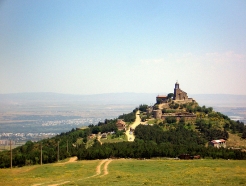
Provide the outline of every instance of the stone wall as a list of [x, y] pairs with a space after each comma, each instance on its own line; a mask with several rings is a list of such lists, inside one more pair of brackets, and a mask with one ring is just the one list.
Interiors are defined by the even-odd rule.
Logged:
[[156, 119], [161, 119], [162, 115], [162, 110], [153, 110], [153, 117]]

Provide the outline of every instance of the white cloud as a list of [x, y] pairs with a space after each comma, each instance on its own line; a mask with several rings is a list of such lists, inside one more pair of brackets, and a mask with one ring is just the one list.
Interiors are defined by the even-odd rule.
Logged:
[[164, 62], [164, 58], [159, 58], [161, 59], [148, 59], [140, 60], [141, 64], [160, 64]]
[[206, 53], [204, 57], [207, 61], [213, 62], [221, 64], [226, 63], [230, 63], [241, 62], [245, 63], [246, 61], [246, 56], [242, 54], [238, 54], [233, 51], [226, 51], [228, 52], [220, 53], [216, 52], [212, 53]]
[[[148, 74], [152, 81], [151, 86], [156, 90], [162, 87], [172, 87], [174, 82], [177, 80], [181, 83], [183, 88], [188, 92], [193, 93], [217, 93], [240, 94], [246, 94], [246, 88], [243, 86], [246, 82], [246, 57], [244, 54], [240, 54], [233, 51], [227, 51], [225, 52], [218, 52], [198, 54], [190, 53], [177, 53], [167, 54], [161, 58], [146, 59], [140, 60], [140, 64], [142, 73]], [[158, 81], [158, 85], [156, 82], [153, 81]]]

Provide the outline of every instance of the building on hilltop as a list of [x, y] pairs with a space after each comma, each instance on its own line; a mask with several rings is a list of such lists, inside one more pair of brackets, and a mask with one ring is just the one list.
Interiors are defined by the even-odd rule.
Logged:
[[116, 125], [119, 131], [120, 130], [125, 130], [126, 128], [126, 124], [122, 119], [118, 119]]
[[179, 83], [177, 82], [176, 81], [174, 91], [174, 95], [173, 100], [188, 100], [188, 96], [186, 92], [185, 92], [179, 88]]
[[209, 142], [209, 146], [210, 144], [211, 146], [219, 148], [222, 147], [226, 148], [226, 140], [222, 139], [218, 139], [220, 140], [213, 140]]
[[[188, 97], [187, 93], [179, 88], [179, 83], [177, 82], [176, 81], [174, 91], [173, 100], [176, 101], [192, 102], [193, 100], [192, 98], [188, 98]], [[164, 95], [158, 95], [156, 98], [156, 102], [157, 104], [168, 103], [168, 96]]]
[[167, 103], [168, 99], [168, 97], [164, 95], [158, 95], [156, 98], [156, 103]]
[[[196, 115], [193, 113], [184, 112], [183, 107], [181, 109], [182, 104], [191, 103], [196, 101], [191, 98], [188, 98], [188, 94], [179, 88], [179, 84], [177, 81], [175, 84], [173, 99], [171, 100], [170, 96], [171, 92], [168, 96], [158, 95], [156, 98], [156, 102], [158, 107], [152, 107], [147, 109], [147, 114], [152, 114], [155, 119], [160, 119], [164, 120], [168, 117], [175, 117], [177, 120], [181, 120], [179, 119], [183, 118], [187, 120], [193, 121], [196, 119]], [[170, 105], [172, 105], [172, 104], [176, 106], [176, 105], [179, 106], [175, 109], [179, 112], [170, 112], [166, 113], [162, 112], [162, 109], [170, 109]], [[159, 104], [161, 104], [160, 108], [159, 105]]]

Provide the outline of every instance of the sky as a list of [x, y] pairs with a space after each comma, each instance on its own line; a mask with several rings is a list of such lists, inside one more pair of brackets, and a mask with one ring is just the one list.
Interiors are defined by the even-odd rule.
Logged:
[[142, 93], [160, 93], [173, 92], [174, 84], [178, 81], [181, 89], [188, 93], [195, 94], [231, 94], [246, 95], [246, 1], [242, 0], [176, 0], [172, 1], [164, 0], [102, 0], [65, 0], [44, 0], [40, 1], [32, 0], [21, 1], [17, 0], [0, 0], [0, 93], [47, 92], [70, 94], [92, 94], [129, 92]]

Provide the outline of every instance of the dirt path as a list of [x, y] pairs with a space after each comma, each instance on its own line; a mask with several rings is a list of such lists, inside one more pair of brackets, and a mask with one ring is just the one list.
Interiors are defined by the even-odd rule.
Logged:
[[130, 128], [135, 129], [140, 123], [141, 125], [141, 120], [139, 115], [140, 113], [138, 110], [136, 113], [136, 118], [133, 124], [130, 125], [129, 128], [125, 133], [127, 136], [128, 141], [134, 141], [135, 137], [133, 133], [131, 135], [130, 132]]
[[101, 135], [97, 135], [97, 138], [101, 145], [102, 145], [102, 143], [100, 139], [101, 139]]
[[101, 174], [101, 166], [108, 160], [102, 160], [99, 164], [96, 169], [96, 174], [92, 176], [96, 176]]
[[[101, 177], [106, 175], [109, 174], [108, 171], [108, 166], [111, 162], [112, 160], [105, 159], [107, 160], [103, 160], [97, 165], [96, 170], [96, 174], [93, 175], [82, 179], [80, 179], [77, 181], [87, 179], [97, 176], [100, 176]], [[103, 173], [101, 176], [101, 168], [104, 163]]]
[[76, 162], [78, 158], [75, 156], [76, 157], [72, 157], [66, 162], [57, 163], [56, 165], [65, 164], [69, 163]]
[[107, 175], [108, 173], [108, 166], [111, 162], [113, 160], [108, 160], [104, 165], [104, 173], [105, 174], [101, 175], [101, 177]]
[[71, 157], [68, 162], [64, 162], [67, 163], [71, 163], [77, 161], [78, 158], [75, 156], [76, 157]]
[[47, 186], [57, 186], [65, 184], [71, 182], [69, 181], [65, 181], [60, 183], [49, 185]]
[[[101, 177], [106, 175], [109, 174], [108, 170], [108, 166], [112, 161], [113, 160], [106, 159], [101, 161], [100, 161], [96, 168], [96, 173], [93, 175], [85, 178], [79, 179], [77, 181], [83, 180], [86, 179], [92, 178], [96, 176], [97, 176]], [[39, 186], [43, 185], [52, 186], [58, 186], [66, 184], [72, 181], [66, 180], [68, 181], [64, 180], [59, 180], [61, 181], [57, 181], [57, 183], [47, 184], [49, 183], [41, 183], [31, 185], [33, 186]], [[61, 164], [63, 164], [75, 162], [77, 159], [77, 157], [73, 157], [67, 162]], [[101, 168], [104, 164], [103, 171], [103, 175], [102, 173]], [[76, 180], [72, 180], [75, 181], [76, 181]]]

